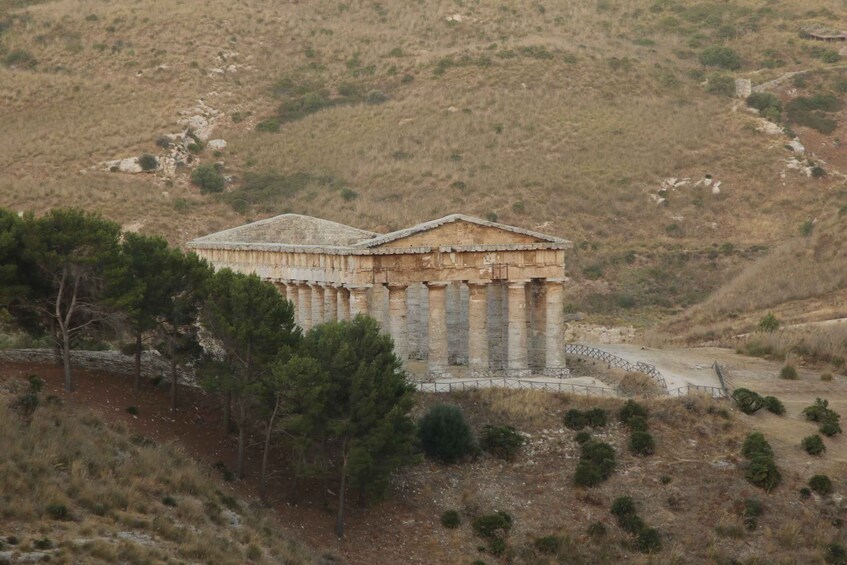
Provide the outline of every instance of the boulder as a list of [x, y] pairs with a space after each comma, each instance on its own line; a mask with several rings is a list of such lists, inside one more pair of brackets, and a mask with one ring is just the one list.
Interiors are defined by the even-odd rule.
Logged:
[[227, 142], [222, 139], [215, 139], [208, 141], [207, 146], [206, 144], [207, 149], [214, 150], [224, 150], [227, 146]]

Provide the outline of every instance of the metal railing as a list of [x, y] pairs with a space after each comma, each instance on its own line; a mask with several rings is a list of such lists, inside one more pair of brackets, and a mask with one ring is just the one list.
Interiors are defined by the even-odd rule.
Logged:
[[692, 394], [701, 394], [710, 396], [713, 398], [729, 398], [729, 392], [723, 388], [703, 385], [695, 385], [689, 384], [668, 391], [669, 396], [675, 397], [686, 396]]
[[565, 344], [565, 353], [571, 355], [596, 359], [605, 362], [610, 367], [614, 366], [625, 370], [629, 372], [639, 372], [650, 376], [667, 393], [668, 387], [664, 377], [655, 366], [646, 363], [640, 362], [633, 363], [609, 352], [590, 346], [579, 344]]

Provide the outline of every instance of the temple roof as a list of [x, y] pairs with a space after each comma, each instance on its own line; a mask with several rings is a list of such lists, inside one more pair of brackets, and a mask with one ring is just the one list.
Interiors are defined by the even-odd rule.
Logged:
[[497, 249], [562, 249], [572, 246], [568, 240], [525, 229], [458, 214], [451, 215], [385, 234], [380, 234], [313, 217], [295, 214], [284, 214], [208, 235], [189, 242], [190, 248], [225, 248], [302, 251], [311, 253], [320, 252], [345, 254], [422, 253], [434, 248], [459, 251], [485, 251]]
[[209, 243], [250, 244], [285, 244], [295, 246], [345, 247], [360, 241], [374, 238], [379, 234], [319, 218], [295, 214], [284, 214], [211, 234], [191, 241], [193, 245]]

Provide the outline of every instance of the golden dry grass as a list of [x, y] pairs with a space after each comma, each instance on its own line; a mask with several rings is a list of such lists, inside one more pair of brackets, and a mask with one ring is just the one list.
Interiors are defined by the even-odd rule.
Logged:
[[[34, 550], [36, 540], [48, 539], [52, 548], [51, 561], [59, 563], [165, 562], [173, 558], [211, 563], [266, 562], [307, 563], [313, 560], [307, 552], [278, 533], [271, 516], [219, 491], [205, 472], [177, 446], [152, 444], [131, 435], [121, 426], [110, 425], [88, 410], [63, 405], [59, 399], [44, 399], [29, 423], [14, 406], [15, 399], [27, 389], [24, 382], [7, 379], [0, 382], [0, 443], [4, 447], [0, 466], [0, 539], [5, 550], [25, 554]], [[50, 509], [57, 504], [67, 509], [67, 518], [57, 519]], [[231, 528], [226, 512], [236, 511], [242, 526]], [[5, 544], [9, 535], [19, 539], [16, 545]]]

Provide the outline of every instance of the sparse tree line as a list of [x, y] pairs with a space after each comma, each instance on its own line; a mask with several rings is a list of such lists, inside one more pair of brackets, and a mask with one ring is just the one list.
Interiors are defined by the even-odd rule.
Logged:
[[345, 494], [354, 489], [362, 501], [384, 495], [393, 470], [417, 460], [417, 429], [410, 416], [415, 398], [388, 336], [381, 333], [375, 321], [367, 317], [317, 326], [304, 336], [295, 324], [292, 307], [269, 282], [225, 269], [216, 272], [202, 259], [169, 246], [163, 238], [121, 232], [120, 226], [95, 214], [75, 209], [56, 209], [38, 217], [0, 209], [0, 307], [17, 328], [53, 340], [57, 360], [63, 364], [65, 390], [74, 391], [74, 374], [70, 353], [80, 339], [93, 336], [129, 344], [135, 359], [135, 388], [141, 388], [141, 354], [146, 345], [155, 348], [171, 364], [170, 407], [176, 407], [179, 372], [183, 366], [192, 365], [203, 388], [220, 396], [226, 430], [238, 431], [236, 477], [244, 477], [248, 437], [260, 429], [263, 449], [260, 473], [260, 496], [267, 502], [272, 449], [285, 447], [293, 477], [291, 499], [296, 499], [299, 479], [338, 480], [336, 534], [343, 536]]

